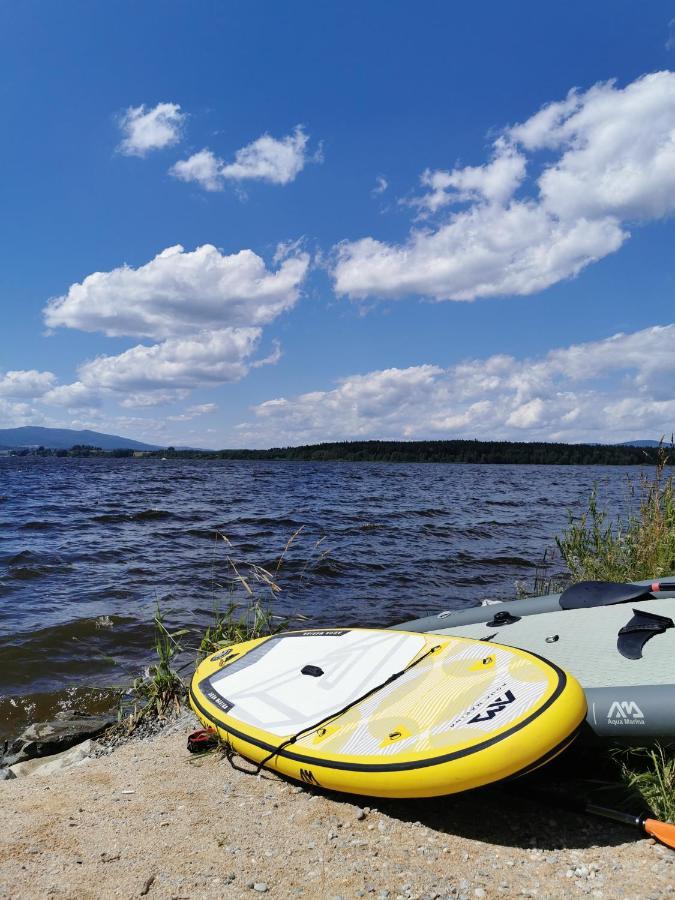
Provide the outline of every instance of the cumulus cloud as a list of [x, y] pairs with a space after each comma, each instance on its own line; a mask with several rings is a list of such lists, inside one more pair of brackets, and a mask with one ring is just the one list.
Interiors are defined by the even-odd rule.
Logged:
[[673, 432], [675, 424], [675, 323], [554, 350], [540, 357], [520, 360], [504, 355], [468, 360], [446, 369], [433, 365], [389, 369], [343, 378], [332, 390], [316, 391], [293, 398], [276, 398], [253, 407], [254, 420], [238, 427], [240, 442], [261, 445], [367, 438], [465, 438], [612, 442]]
[[223, 189], [223, 180], [220, 174], [223, 162], [208, 149], [203, 149], [185, 160], [179, 161], [170, 169], [170, 174], [185, 182], [196, 182], [205, 190], [215, 192]]
[[18, 402], [6, 400], [0, 397], [0, 420], [3, 424], [3, 427], [18, 427], [31, 424], [33, 425], [40, 424], [43, 420], [43, 416], [33, 407], [29, 403], [23, 402]]
[[275, 271], [268, 269], [261, 257], [249, 249], [225, 256], [214, 246], [206, 244], [189, 253], [180, 245], [165, 249], [149, 262], [137, 268], [122, 266], [107, 272], [96, 272], [70, 287], [67, 293], [50, 301], [43, 312], [49, 327], [65, 326], [86, 331], [101, 331], [110, 336], [149, 337], [159, 339], [233, 326], [257, 326], [268, 323], [295, 304], [309, 264], [308, 254], [299, 252], [284, 259]]
[[[278, 347], [267, 358], [253, 359], [261, 338], [262, 328], [226, 328], [213, 331], [204, 331], [184, 338], [172, 338], [153, 345], [137, 345], [117, 355], [102, 355], [79, 365], [78, 380], [70, 384], [52, 385], [49, 390], [37, 392], [30, 398], [44, 405], [64, 407], [72, 411], [87, 409], [91, 413], [107, 400], [116, 400], [123, 408], [148, 407], [185, 400], [192, 390], [201, 387], [207, 388], [240, 380], [252, 368], [277, 363], [279, 356]], [[216, 410], [215, 404], [206, 403], [189, 407], [182, 417], [187, 419]]]
[[53, 372], [32, 370], [16, 370], [7, 372], [0, 376], [0, 397], [15, 400], [36, 398], [46, 394], [56, 383], [56, 377]]
[[266, 134], [236, 152], [233, 162], [228, 163], [216, 156], [208, 149], [204, 149], [177, 163], [170, 169], [170, 174], [183, 181], [195, 182], [208, 191], [222, 190], [228, 180], [237, 182], [259, 180], [281, 185], [287, 184], [293, 181], [309, 160], [307, 152], [308, 136], [300, 125], [292, 133], [279, 139]]
[[180, 139], [185, 119], [185, 115], [177, 103], [158, 103], [155, 107], [148, 109], [143, 105], [128, 108], [120, 119], [120, 128], [125, 136], [117, 149], [123, 155], [144, 157], [152, 151], [175, 145]]
[[389, 244], [370, 237], [338, 245], [333, 273], [336, 291], [353, 298], [396, 297], [415, 292], [438, 300], [472, 300], [479, 297], [530, 294], [577, 274], [586, 266], [617, 250], [629, 236], [628, 225], [670, 216], [675, 210], [675, 73], [665, 71], [644, 76], [621, 89], [613, 82], [600, 83], [585, 92], [573, 91], [562, 101], [549, 104], [525, 122], [508, 128], [494, 141], [490, 160], [484, 165], [424, 172], [421, 178], [423, 193], [411, 201], [424, 216], [435, 216], [433, 223], [413, 228], [404, 244]]
[[60, 385], [53, 388], [42, 397], [43, 402], [50, 405], [61, 406], [74, 410], [79, 409], [91, 409], [100, 405], [101, 400], [99, 389], [94, 385], [86, 384], [80, 381], [69, 384]]
[[456, 168], [451, 171], [435, 170], [426, 170], [421, 177], [421, 184], [430, 191], [411, 202], [418, 207], [422, 210], [433, 213], [445, 206], [462, 201], [480, 202], [484, 201], [499, 204], [503, 204], [508, 201], [524, 179], [526, 170], [526, 157], [503, 138], [499, 138], [495, 143], [492, 161], [483, 166]]
[[82, 383], [103, 390], [137, 393], [158, 390], [188, 389], [240, 380], [248, 371], [247, 362], [256, 349], [261, 335], [260, 328], [226, 328], [221, 330], [204, 332], [188, 338], [174, 338], [152, 346], [138, 345], [118, 355], [112, 356], [101, 356], [80, 366], [78, 374]]

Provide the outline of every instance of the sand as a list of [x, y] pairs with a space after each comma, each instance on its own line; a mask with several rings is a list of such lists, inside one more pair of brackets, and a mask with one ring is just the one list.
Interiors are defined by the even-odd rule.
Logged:
[[335, 898], [410, 898], [553, 897], [655, 898], [675, 895], [675, 853], [620, 825], [550, 809], [492, 791], [430, 801], [379, 801], [313, 792], [268, 772], [258, 776], [236, 771], [220, 753], [195, 758], [186, 751], [186, 735], [196, 725], [185, 715], [178, 724], [151, 739], [129, 741], [111, 753], [56, 775], [27, 777], [0, 783], [0, 898], [55, 896], [73, 898], [137, 897], [162, 898], [272, 897]]

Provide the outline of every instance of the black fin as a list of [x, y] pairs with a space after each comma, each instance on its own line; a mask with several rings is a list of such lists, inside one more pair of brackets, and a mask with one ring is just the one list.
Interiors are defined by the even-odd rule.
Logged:
[[673, 620], [667, 617], [647, 612], [637, 609], [633, 609], [633, 616], [627, 624], [618, 631], [617, 650], [627, 659], [641, 659], [643, 646], [654, 635], [661, 634], [669, 628], [675, 627]]

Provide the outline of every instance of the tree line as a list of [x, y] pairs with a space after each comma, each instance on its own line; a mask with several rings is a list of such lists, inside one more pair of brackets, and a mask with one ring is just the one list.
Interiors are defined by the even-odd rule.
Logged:
[[77, 445], [68, 450], [40, 448], [13, 451], [15, 455], [26, 455], [67, 457], [130, 457], [212, 459], [247, 460], [332, 461], [369, 462], [564, 465], [649, 465], [658, 462], [659, 448], [616, 445], [464, 440], [414, 441], [387, 441], [372, 440], [335, 442], [258, 450], [228, 449], [209, 451], [169, 447], [161, 450], [139, 452], [128, 449], [110, 450], [81, 445]]

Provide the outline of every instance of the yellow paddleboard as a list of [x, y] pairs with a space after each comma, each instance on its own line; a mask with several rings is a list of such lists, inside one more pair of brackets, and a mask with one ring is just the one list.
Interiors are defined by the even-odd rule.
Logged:
[[191, 704], [204, 725], [214, 727], [236, 752], [256, 763], [262, 763], [289, 777], [328, 789], [378, 797], [423, 797], [456, 793], [526, 772], [558, 754], [571, 742], [587, 711], [582, 689], [570, 675], [544, 659], [519, 649], [452, 636], [369, 629], [326, 629], [289, 632], [238, 644], [209, 656], [196, 670], [190, 690]]

